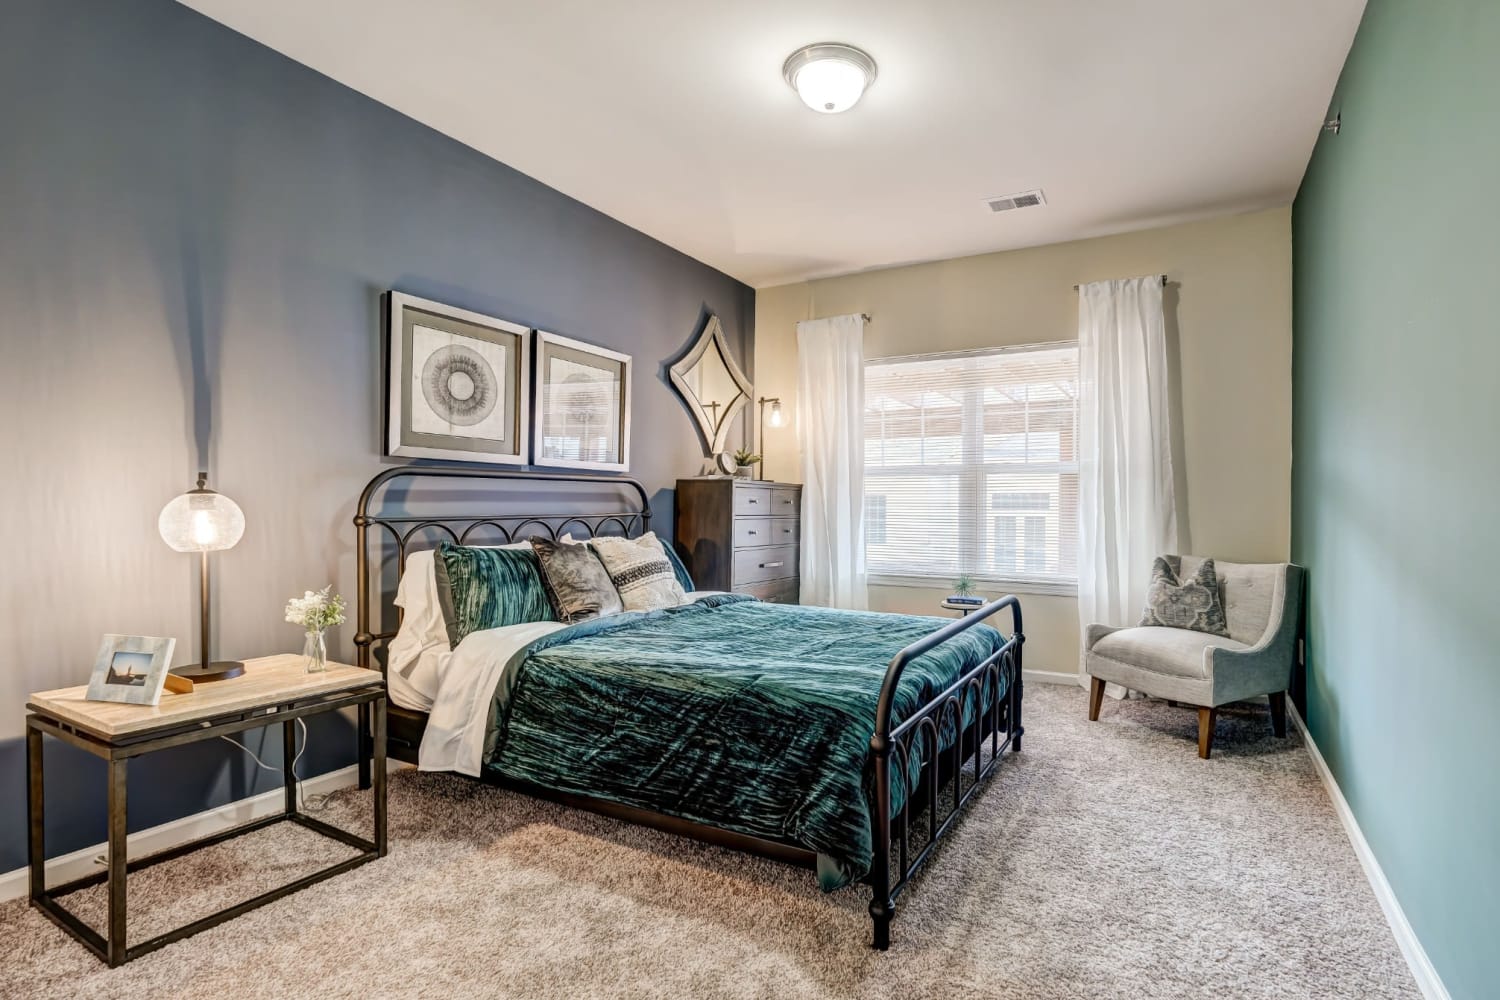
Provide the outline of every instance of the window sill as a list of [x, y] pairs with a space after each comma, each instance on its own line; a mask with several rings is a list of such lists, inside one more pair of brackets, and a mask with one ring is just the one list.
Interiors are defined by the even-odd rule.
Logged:
[[[975, 588], [985, 593], [1018, 594], [1077, 597], [1077, 581], [1010, 579], [992, 579], [974, 578]], [[870, 586], [887, 587], [906, 587], [951, 593], [953, 581], [952, 577], [887, 574], [869, 574], [867, 581]]]

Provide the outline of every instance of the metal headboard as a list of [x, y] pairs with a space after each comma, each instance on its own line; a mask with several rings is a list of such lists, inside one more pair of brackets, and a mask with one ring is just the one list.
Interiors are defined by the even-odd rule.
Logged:
[[[508, 543], [530, 537], [543, 536], [555, 540], [576, 526], [592, 538], [614, 525], [625, 537], [644, 535], [651, 516], [647, 492], [639, 481], [628, 477], [437, 465], [391, 467], [375, 476], [362, 491], [353, 521], [356, 530], [357, 632], [354, 638], [358, 666], [370, 668], [375, 644], [392, 640], [397, 630], [372, 632], [372, 617], [382, 609], [381, 593], [371, 593], [371, 540], [385, 537], [371, 528], [385, 529], [394, 545], [398, 574], [404, 571], [408, 551], [434, 547], [445, 538], [461, 546], [478, 530], [494, 531]], [[491, 481], [518, 483], [571, 483], [634, 491], [640, 506], [626, 505], [623, 509], [584, 513], [498, 513], [493, 509], [476, 513], [423, 515], [406, 512], [384, 514], [384, 506], [371, 507], [387, 498], [389, 484], [404, 479]], [[473, 499], [492, 505], [505, 501], [504, 495], [488, 494]]]

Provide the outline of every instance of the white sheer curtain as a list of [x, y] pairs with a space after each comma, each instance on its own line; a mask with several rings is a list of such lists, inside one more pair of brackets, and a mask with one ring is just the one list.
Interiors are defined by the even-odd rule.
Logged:
[[863, 318], [859, 314], [798, 322], [798, 426], [801, 439], [803, 477], [801, 555], [801, 603], [858, 610], [867, 608], [863, 503], [864, 445], [863, 420], [864, 393]]
[[1134, 625], [1140, 618], [1154, 557], [1178, 549], [1178, 509], [1172, 460], [1170, 398], [1161, 277], [1153, 276], [1083, 284], [1079, 290], [1080, 402], [1079, 410], [1080, 528], [1078, 571], [1080, 624]]

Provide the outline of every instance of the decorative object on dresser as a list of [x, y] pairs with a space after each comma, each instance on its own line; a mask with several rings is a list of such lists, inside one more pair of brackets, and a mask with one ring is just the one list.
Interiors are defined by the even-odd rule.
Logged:
[[[112, 968], [386, 854], [386, 709], [384, 679], [379, 672], [336, 663], [322, 673], [306, 674], [298, 656], [287, 654], [245, 661], [242, 677], [205, 687], [152, 708], [87, 701], [84, 686], [31, 694], [27, 706], [27, 749], [29, 902]], [[263, 728], [280, 722], [282, 729], [284, 804], [282, 812], [148, 856], [127, 860], [126, 778], [128, 761], [144, 754]], [[283, 821], [291, 822], [359, 852], [258, 896], [133, 945], [127, 943], [127, 874]], [[361, 761], [374, 777], [373, 838], [368, 840], [305, 814], [299, 809], [296, 734], [307, 716], [356, 707], [365, 734], [373, 724], [372, 758]], [[46, 883], [43, 736], [50, 736], [107, 761], [107, 847], [104, 871], [49, 888]], [[78, 890], [103, 883], [107, 886], [107, 926], [101, 934], [64, 906], [62, 899]]]
[[536, 357], [537, 413], [533, 428], [533, 463], [538, 465], [620, 472], [629, 471], [630, 397], [631, 356], [547, 332], [537, 331]]
[[[103, 637], [86, 695], [87, 700], [152, 706], [158, 703], [167, 675], [176, 639], [108, 634]], [[191, 691], [192, 682], [181, 679]]]
[[755, 466], [760, 465], [763, 456], [754, 453], [744, 447], [735, 451], [733, 456], [736, 476], [743, 479], [754, 479]]
[[520, 324], [393, 291], [388, 294], [388, 373], [385, 446], [387, 455], [447, 459], [496, 464], [525, 464], [530, 412], [528, 371], [530, 330]]
[[[762, 457], [766, 454], [765, 439], [765, 429], [767, 425], [778, 428], [784, 425], [784, 415], [781, 401], [779, 397], [761, 397], [758, 401], [760, 415], [759, 442]], [[761, 466], [761, 480], [765, 481], [764, 462]], [[767, 412], [769, 406], [769, 416]]]
[[734, 359], [718, 317], [711, 314], [686, 354], [669, 366], [669, 376], [692, 416], [707, 456], [720, 456], [725, 452], [730, 428], [735, 417], [751, 399], [752, 385]]
[[797, 484], [767, 484], [739, 479], [703, 477], [677, 480], [675, 543], [699, 589], [742, 592], [773, 603], [796, 604], [800, 599], [801, 486]]
[[199, 472], [196, 488], [180, 495], [167, 503], [159, 514], [158, 527], [161, 537], [175, 551], [200, 553], [200, 617], [199, 658], [196, 664], [174, 668], [172, 672], [194, 681], [202, 682], [232, 678], [243, 674], [244, 664], [238, 661], [211, 661], [211, 620], [209, 590], [209, 552], [230, 549], [242, 538], [245, 527], [243, 512], [233, 500], [206, 487], [207, 472]]

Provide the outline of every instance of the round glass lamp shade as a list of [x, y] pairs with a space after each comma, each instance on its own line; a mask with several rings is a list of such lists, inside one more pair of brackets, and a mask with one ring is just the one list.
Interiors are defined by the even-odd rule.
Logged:
[[242, 537], [245, 527], [244, 515], [240, 507], [230, 498], [210, 490], [201, 488], [183, 494], [170, 501], [160, 512], [158, 526], [162, 539], [173, 549], [180, 552], [197, 552], [221, 550], [233, 547]]
[[783, 69], [784, 77], [810, 109], [827, 115], [842, 112], [854, 106], [876, 76], [876, 64], [868, 54], [857, 48], [839, 43], [819, 43], [801, 48], [788, 58]]

